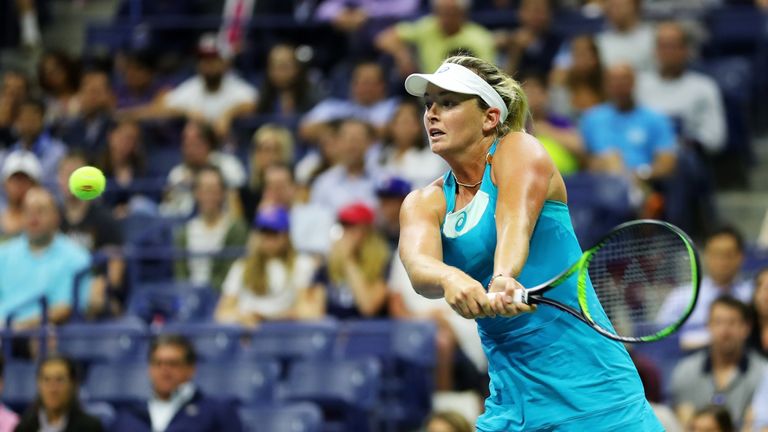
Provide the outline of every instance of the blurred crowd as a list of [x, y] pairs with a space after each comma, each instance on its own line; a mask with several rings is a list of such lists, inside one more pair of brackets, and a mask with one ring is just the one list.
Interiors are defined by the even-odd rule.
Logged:
[[[407, 194], [445, 175], [448, 166], [428, 149], [420, 101], [403, 95], [402, 80], [412, 72], [433, 72], [449, 54], [466, 53], [495, 62], [523, 83], [531, 109], [527, 131], [537, 136], [565, 177], [619, 185], [622, 219], [649, 217], [674, 222], [701, 243], [706, 271], [697, 308], [676, 342], [677, 357], [665, 363], [633, 351], [648, 394], [672, 430], [768, 431], [768, 271], [743, 271], [745, 255], [752, 245], [718, 216], [713, 197], [716, 190], [743, 186], [750, 163], [740, 152], [753, 134], [730, 119], [728, 94], [707, 50], [704, 13], [738, 3], [757, 15], [768, 8], [768, 1], [577, 0], [420, 0], [222, 1], [122, 1], [115, 15], [115, 28], [140, 16], [154, 19], [218, 15], [218, 30], [157, 27], [143, 40], [131, 40], [104, 55], [86, 46], [82, 55], [44, 47], [41, 30], [51, 19], [50, 0], [3, 2], [0, 47], [41, 49], [35, 70], [0, 65], [0, 320], [17, 331], [39, 328], [42, 318], [36, 299], [48, 298], [48, 322], [57, 326], [73, 320], [104, 321], [135, 315], [156, 326], [174, 317], [134, 307], [132, 300], [149, 281], [205, 287], [217, 302], [207, 320], [253, 328], [273, 320], [421, 319], [436, 325], [435, 391], [486, 393], [485, 361], [474, 323], [460, 318], [444, 302], [415, 295], [398, 256], [399, 209]], [[149, 365], [155, 397], [143, 408], [153, 430], [224, 430], [220, 429], [170, 429], [172, 414], [200, 395], [189, 383], [195, 369], [194, 351], [185, 340], [171, 337], [153, 343]], [[46, 393], [52, 382], [77, 385], [70, 359], [54, 356], [41, 363], [37, 375], [40, 397], [17, 430], [56, 430], [55, 422], [86, 422], [76, 430], [92, 430], [76, 399], [59, 401]], [[107, 192], [97, 201], [81, 201], [69, 193], [68, 175], [85, 164], [99, 167], [107, 177]], [[455, 412], [438, 412], [424, 423], [430, 432], [471, 430]], [[576, 16], [593, 31], [567, 32], [557, 20], [564, 15]], [[232, 418], [214, 401], [197, 403], [217, 422]], [[12, 355], [33, 359], [41, 347], [13, 341]], [[685, 11], [689, 20], [656, 19], [649, 11]], [[127, 430], [142, 430], [143, 414], [122, 420]], [[293, 36], [320, 29], [317, 45]], [[9, 414], [0, 407], [0, 431], [12, 430]], [[249, 23], [267, 28], [249, 39]], [[267, 23], [290, 21], [287, 30]]]

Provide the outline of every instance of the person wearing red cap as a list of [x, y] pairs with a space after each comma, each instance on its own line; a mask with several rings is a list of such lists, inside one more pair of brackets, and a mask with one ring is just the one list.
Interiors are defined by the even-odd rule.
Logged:
[[343, 228], [341, 236], [333, 243], [326, 263], [318, 273], [315, 285], [306, 297], [307, 307], [312, 309], [317, 317], [328, 315], [341, 319], [381, 317], [385, 314], [388, 291], [385, 281], [385, 274], [391, 252], [385, 240], [373, 227], [375, 216], [373, 209], [362, 203], [355, 203], [342, 207], [338, 214], [338, 220]]

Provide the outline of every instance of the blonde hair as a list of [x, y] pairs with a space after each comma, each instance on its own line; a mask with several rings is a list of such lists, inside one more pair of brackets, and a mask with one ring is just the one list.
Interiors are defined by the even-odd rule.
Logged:
[[257, 163], [257, 152], [255, 151], [260, 142], [266, 139], [273, 138], [280, 145], [281, 162], [286, 163], [292, 163], [294, 152], [294, 139], [290, 130], [283, 126], [273, 123], [267, 123], [257, 129], [252, 138], [252, 143], [253, 147], [250, 160], [251, 164], [250, 173], [250, 185], [253, 189], [257, 189], [262, 183], [263, 174], [260, 169]]
[[[266, 264], [269, 259], [256, 244], [244, 260], [245, 267], [243, 274], [243, 285], [254, 294], [258, 296], [266, 295], [268, 291], [268, 284], [266, 270]], [[278, 258], [285, 263], [288, 270], [286, 273], [291, 274], [295, 260], [296, 253], [289, 241], [285, 253]]]
[[[381, 278], [388, 261], [390, 252], [386, 240], [374, 230], [369, 230], [362, 242], [359, 250], [355, 253], [354, 258], [359, 264], [366, 282], [371, 284]], [[328, 262], [328, 269], [330, 281], [336, 284], [343, 282], [346, 280], [344, 269], [345, 263], [345, 257], [339, 253], [337, 245], [334, 245], [331, 250]]]
[[[512, 131], [516, 132], [523, 131], [529, 114], [528, 102], [520, 83], [500, 70], [496, 65], [476, 57], [465, 55], [456, 55], [448, 58], [444, 62], [461, 65], [473, 71], [490, 85], [499, 94], [506, 105], [509, 113], [505, 121], [497, 126], [497, 135], [501, 137]], [[482, 100], [478, 98], [478, 102], [483, 109], [487, 109], [488, 105]]]

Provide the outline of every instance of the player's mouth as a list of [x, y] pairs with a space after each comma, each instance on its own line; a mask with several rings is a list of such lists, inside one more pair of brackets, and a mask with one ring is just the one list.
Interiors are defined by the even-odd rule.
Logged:
[[434, 141], [435, 140], [445, 136], [445, 132], [439, 129], [435, 128], [430, 128], [428, 132], [429, 134], [430, 139]]

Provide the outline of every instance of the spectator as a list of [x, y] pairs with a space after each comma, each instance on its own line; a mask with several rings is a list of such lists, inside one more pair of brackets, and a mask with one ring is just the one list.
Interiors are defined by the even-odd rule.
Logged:
[[721, 406], [715, 405], [710, 405], [696, 411], [690, 422], [689, 431], [692, 432], [737, 432], [728, 410]]
[[154, 431], [177, 432], [240, 432], [242, 428], [237, 413], [228, 405], [205, 394], [194, 384], [193, 379], [195, 374], [197, 357], [191, 342], [181, 335], [160, 335], [151, 342], [149, 357], [149, 376], [154, 395], [145, 403], [119, 411], [111, 432], [150, 432]]
[[83, 409], [79, 400], [79, 385], [76, 374], [76, 367], [74, 362], [66, 357], [52, 356], [44, 360], [37, 369], [37, 381], [38, 395], [35, 401], [23, 416], [15, 432], [40, 432], [44, 431], [79, 432], [100, 432], [104, 430], [100, 420], [87, 414]]
[[66, 153], [66, 145], [59, 140], [51, 136], [44, 123], [45, 113], [45, 107], [41, 101], [33, 99], [26, 99], [21, 105], [15, 124], [19, 140], [8, 149], [12, 151], [22, 149], [33, 153], [40, 161], [43, 171], [41, 182], [46, 185], [54, 185], [56, 180], [55, 176], [60, 158]]
[[294, 46], [285, 44], [278, 44], [271, 49], [268, 55], [266, 76], [259, 92], [260, 96], [256, 110], [257, 114], [278, 115], [291, 117], [308, 112], [319, 100], [318, 93], [307, 75], [306, 66], [297, 59]]
[[218, 134], [222, 136], [228, 132], [232, 120], [236, 117], [254, 111], [257, 100], [257, 92], [254, 87], [230, 71], [231, 54], [222, 48], [215, 34], [206, 34], [201, 37], [198, 46], [197, 75], [186, 80], [164, 95], [151, 105], [145, 105], [122, 111], [124, 115], [144, 119], [181, 116], [211, 122]]
[[10, 96], [15, 103], [19, 103], [30, 96], [31, 84], [26, 74], [20, 70], [8, 69], [2, 74], [2, 83], [0, 89], [0, 93], [4, 95]]
[[[60, 218], [54, 198], [48, 191], [39, 187], [34, 187], [27, 192], [24, 201], [24, 234], [0, 245], [0, 319], [5, 320], [10, 312], [15, 312], [16, 328], [32, 328], [38, 325], [40, 318], [39, 307], [29, 302], [42, 296], [47, 298], [49, 306], [49, 321], [56, 324], [62, 323], [70, 316], [73, 307], [82, 307], [90, 304], [90, 277], [85, 277], [80, 280], [80, 304], [76, 305], [72, 304], [74, 276], [89, 266], [90, 257], [86, 249], [59, 233]], [[99, 310], [101, 305], [94, 304], [92, 308]]]
[[354, 67], [350, 82], [349, 95], [348, 99], [329, 98], [320, 102], [303, 117], [299, 126], [299, 136], [305, 141], [322, 145], [322, 141], [332, 133], [332, 122], [350, 118], [355, 118], [373, 125], [380, 133], [393, 116], [397, 103], [395, 99], [387, 97], [386, 80], [384, 71], [379, 64], [372, 62], [361, 62]]
[[671, 399], [681, 423], [688, 424], [694, 412], [710, 404], [722, 405], [727, 409], [735, 423], [740, 424], [743, 420], [760, 378], [766, 370], [766, 360], [746, 346], [750, 326], [749, 309], [747, 305], [732, 297], [723, 296], [713, 302], [709, 310], [709, 329], [712, 335], [712, 340], [708, 349], [697, 352], [681, 360], [673, 372], [671, 386]]
[[423, 125], [423, 109], [416, 101], [408, 100], [400, 103], [388, 127], [380, 157], [381, 170], [387, 174], [401, 177], [417, 187], [423, 187], [440, 177], [448, 168], [441, 158], [434, 154], [427, 145]]
[[116, 71], [118, 76], [118, 80], [114, 87], [116, 100], [116, 109], [122, 109], [131, 108], [151, 103], [166, 91], [165, 87], [160, 83], [156, 76], [155, 65], [156, 61], [148, 50], [135, 50], [120, 54], [118, 58]]
[[591, 155], [590, 167], [595, 171], [634, 176], [638, 183], [644, 184], [668, 178], [673, 174], [676, 162], [675, 137], [670, 123], [667, 118], [643, 106], [637, 104], [633, 96], [635, 79], [633, 69], [627, 65], [618, 65], [609, 69], [606, 83], [608, 102], [591, 109], [582, 117], [581, 130], [588, 151]]
[[683, 428], [678, 421], [673, 410], [662, 401], [662, 383], [661, 372], [653, 360], [643, 355], [628, 347], [628, 351], [643, 385], [645, 396], [652, 408], [656, 416], [666, 432], [682, 432]]
[[456, 412], [444, 411], [446, 412], [437, 412], [430, 415], [425, 424], [425, 432], [472, 432], [474, 429], [468, 420], [460, 414]]
[[182, 163], [174, 167], [168, 175], [167, 188], [168, 192], [161, 207], [161, 212], [168, 215], [185, 216], [192, 214], [194, 203], [194, 198], [192, 192], [192, 184], [196, 172], [206, 165], [212, 165], [218, 168], [224, 177], [229, 196], [228, 200], [233, 206], [237, 201], [237, 197], [234, 191], [244, 185], [246, 180], [246, 174], [241, 163], [235, 156], [218, 151], [218, 138], [213, 128], [205, 122], [197, 120], [188, 120], [182, 132]]
[[116, 123], [108, 134], [108, 144], [100, 156], [98, 165], [103, 171], [108, 183], [105, 193], [102, 198], [106, 205], [113, 209], [113, 216], [117, 219], [122, 219], [132, 213], [144, 210], [151, 213], [157, 212], [155, 201], [160, 198], [153, 196], [151, 191], [144, 192], [141, 188], [141, 181], [147, 177], [146, 158], [141, 128], [139, 124], [132, 120], [123, 120]]
[[546, 80], [542, 74], [527, 74], [522, 81], [533, 123], [533, 133], [550, 155], [561, 174], [566, 175], [572, 174], [579, 170], [581, 162], [584, 156], [584, 144], [578, 129], [568, 118], [560, 116], [550, 111]]
[[112, 114], [115, 100], [110, 81], [110, 77], [105, 71], [91, 70], [82, 75], [79, 93], [80, 110], [78, 114], [69, 118], [62, 124], [60, 134], [63, 140], [72, 148], [79, 148], [90, 154], [97, 155], [107, 146], [107, 136], [113, 124]]
[[[685, 349], [695, 349], [706, 345], [710, 339], [707, 322], [710, 305], [719, 297], [723, 295], [730, 295], [744, 302], [750, 301], [752, 293], [752, 286], [750, 282], [741, 278], [740, 273], [744, 258], [744, 241], [741, 235], [734, 227], [722, 227], [712, 232], [704, 243], [703, 261], [705, 269], [705, 273], [699, 288], [699, 294], [696, 307], [691, 315], [681, 330], [681, 346]], [[681, 316], [686, 306], [690, 288], [682, 287], [672, 293], [659, 310], [659, 321], [667, 323], [672, 319]]]
[[603, 60], [606, 66], [610, 67], [620, 64], [630, 64], [635, 70], [644, 71], [652, 69], [654, 65], [654, 31], [652, 27], [642, 21], [641, 12], [641, 0], [605, 0], [605, 14], [610, 27], [597, 35], [597, 44]]
[[122, 255], [123, 241], [121, 227], [111, 215], [110, 210], [97, 201], [82, 200], [74, 196], [69, 189], [69, 178], [75, 170], [87, 164], [85, 157], [81, 153], [73, 152], [63, 157], [59, 165], [58, 174], [58, 181], [59, 193], [62, 199], [61, 214], [61, 232], [70, 239], [92, 253], [104, 253], [108, 258], [106, 266], [97, 271], [98, 277], [94, 278], [93, 295], [110, 293], [116, 296], [110, 299], [92, 298], [92, 304], [104, 304], [109, 308], [105, 311], [95, 310], [94, 313], [110, 312], [114, 315], [120, 314], [121, 305], [126, 293], [124, 289], [126, 263]]
[[44, 110], [46, 123], [55, 127], [62, 121], [77, 114], [79, 110], [79, 102], [77, 96], [80, 78], [79, 64], [69, 55], [62, 51], [51, 51], [44, 54], [39, 61], [37, 74], [41, 90], [42, 89], [45, 102]]
[[553, 61], [563, 42], [562, 37], [554, 33], [551, 27], [553, 7], [553, 0], [520, 0], [518, 10], [518, 18], [521, 26], [511, 32], [503, 32], [497, 35], [497, 49], [506, 52], [505, 71], [512, 76], [529, 73], [547, 74], [551, 70]]
[[317, 177], [310, 191], [310, 202], [324, 207], [335, 214], [343, 207], [354, 202], [363, 202], [372, 207], [376, 206], [376, 200], [373, 174], [370, 168], [366, 166], [366, 153], [372, 145], [375, 138], [374, 133], [370, 125], [359, 120], [347, 119], [340, 125], [338, 135], [338, 148], [340, 160], [335, 166]]
[[243, 206], [243, 212], [248, 220], [253, 220], [257, 204], [261, 201], [264, 188], [267, 167], [277, 163], [286, 164], [292, 164], [294, 157], [294, 139], [290, 130], [282, 126], [270, 123], [262, 126], [253, 134], [252, 147], [250, 158], [250, 164], [248, 185], [239, 190], [240, 200]]
[[247, 237], [247, 227], [241, 219], [233, 216], [226, 209], [226, 186], [221, 172], [216, 167], [204, 167], [196, 173], [193, 187], [197, 211], [197, 215], [182, 226], [177, 235], [176, 248], [194, 254], [214, 254], [214, 256], [193, 256], [185, 260], [179, 260], [176, 264], [176, 277], [200, 286], [212, 286], [216, 291], [220, 291], [225, 277], [235, 259], [233, 256], [215, 256], [216, 253], [223, 252], [229, 254], [234, 253], [233, 249], [244, 247]]
[[253, 223], [253, 228], [256, 234], [255, 246], [248, 256], [234, 264], [228, 274], [223, 286], [223, 294], [218, 304], [215, 315], [217, 321], [235, 323], [251, 327], [264, 320], [277, 319], [293, 319], [302, 317], [298, 303], [299, 299], [304, 296], [311, 283], [317, 267], [316, 261], [310, 256], [297, 253], [292, 246], [289, 236], [290, 221], [288, 211], [281, 207], [267, 207], [260, 210]]
[[753, 309], [753, 323], [749, 340], [750, 347], [756, 351], [761, 353], [768, 358], [768, 267], [765, 267], [757, 273], [751, 305]]
[[[19, 418], [17, 414], [9, 409], [4, 405], [0, 401], [0, 432], [13, 432], [16, 426], [19, 422]], [[0, 395], [2, 395], [3, 386], [4, 378], [4, 362], [3, 357], [0, 356]]]
[[765, 408], [768, 404], [768, 370], [763, 375], [763, 376], [757, 390], [756, 391], [752, 401], [751, 410], [753, 417], [752, 422], [753, 432], [768, 432], [768, 412]]
[[276, 163], [266, 167], [265, 174], [264, 190], [259, 208], [275, 206], [289, 209], [297, 202], [298, 196], [298, 189], [292, 171], [291, 166], [287, 164]]
[[559, 115], [567, 117], [574, 121], [578, 120], [584, 112], [604, 101], [604, 70], [595, 39], [587, 35], [581, 35], [571, 40], [570, 45], [571, 64], [566, 68], [560, 67], [553, 70], [550, 79], [550, 99], [552, 111]]
[[30, 83], [28, 78], [23, 72], [16, 70], [8, 70], [2, 74], [2, 83], [0, 89], [0, 149], [10, 146], [15, 140], [13, 127], [21, 102], [29, 97], [30, 89]]
[[373, 226], [375, 215], [373, 209], [364, 204], [356, 203], [343, 207], [338, 214], [338, 221], [344, 226], [341, 235], [333, 244], [327, 262], [319, 271], [315, 284], [307, 293], [305, 300], [309, 316], [320, 317], [327, 315], [340, 319], [383, 317], [386, 313], [387, 291], [385, 280], [386, 267], [390, 259], [390, 251], [386, 242]]
[[10, 153], [5, 159], [2, 168], [3, 185], [6, 197], [6, 204], [0, 208], [0, 240], [12, 237], [22, 232], [24, 224], [23, 202], [27, 191], [38, 183], [42, 174], [42, 169], [36, 157], [30, 152], [21, 150]]
[[400, 230], [399, 217], [400, 209], [405, 198], [412, 190], [412, 186], [407, 180], [393, 176], [389, 176], [378, 182], [376, 186], [376, 193], [380, 204], [378, 214], [379, 218], [378, 223], [379, 231], [384, 234], [392, 250], [396, 250], [398, 246]]
[[726, 139], [726, 124], [719, 88], [713, 79], [705, 75], [690, 70], [688, 66], [692, 55], [691, 50], [692, 38], [679, 22], [668, 22], [658, 25], [656, 36], [656, 56], [658, 63], [658, 69], [639, 75], [637, 94], [640, 103], [665, 114], [673, 118], [679, 129], [679, 134], [685, 142], [710, 154], [715, 154], [723, 149]]
[[[475, 56], [491, 62], [495, 61], [494, 42], [493, 35], [481, 25], [466, 20], [470, 4], [470, 0], [431, 0], [432, 13], [414, 22], [403, 21], [380, 33], [375, 40], [377, 48], [393, 57], [402, 78], [413, 72], [431, 72], [436, 70], [448, 56], [459, 51], [468, 52]], [[409, 44], [414, 47], [418, 61], [414, 60]]]

